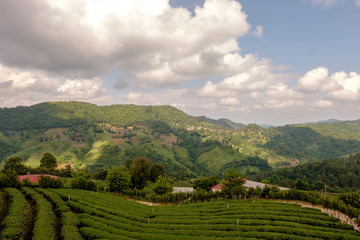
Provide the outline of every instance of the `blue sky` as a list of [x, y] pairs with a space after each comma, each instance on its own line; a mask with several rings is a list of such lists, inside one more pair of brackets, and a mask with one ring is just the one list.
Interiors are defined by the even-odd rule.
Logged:
[[360, 0], [311, 0], [291, 1], [245, 0], [241, 1], [229, 0], [155, 0], [151, 1], [97, 0], [31, 0], [26, 2], [0, 1], [0, 107], [11, 107], [19, 105], [29, 105], [45, 101], [62, 101], [73, 100], [91, 102], [99, 105], [118, 104], [161, 105], [172, 105], [192, 115], [205, 115], [212, 118], [229, 118], [236, 122], [278, 125], [335, 118], [344, 120], [360, 119], [360, 66], [359, 62], [360, 46]]

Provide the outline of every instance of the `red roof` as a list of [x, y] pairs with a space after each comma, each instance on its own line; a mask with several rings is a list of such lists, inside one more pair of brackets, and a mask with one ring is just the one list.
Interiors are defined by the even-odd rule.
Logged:
[[[211, 189], [223, 189], [224, 185], [223, 183], [220, 183], [212, 187], [209, 188]], [[244, 178], [245, 182], [248, 181], [248, 180]]]
[[218, 184], [210, 188], [211, 189], [223, 189], [223, 186], [225, 186], [221, 183]]
[[48, 176], [52, 178], [56, 179], [59, 177], [57, 176], [56, 176], [48, 174], [32, 174], [30, 175], [22, 175], [18, 177], [20, 181], [24, 181], [22, 180], [27, 179], [31, 182], [34, 183], [38, 183], [40, 179], [41, 176]]

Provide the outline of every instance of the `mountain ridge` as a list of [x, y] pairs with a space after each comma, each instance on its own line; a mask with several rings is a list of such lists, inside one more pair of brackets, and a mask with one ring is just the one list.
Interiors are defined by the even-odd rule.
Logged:
[[334, 158], [360, 151], [360, 120], [354, 121], [308, 124], [287, 125], [282, 127], [274, 127], [264, 128], [255, 124], [246, 125], [233, 122], [228, 119], [211, 119], [204, 116], [197, 117], [191, 116], [180, 110], [171, 106], [139, 106], [130, 104], [101, 106], [83, 102], [45, 102], [28, 107], [0, 108], [0, 161], [10, 156], [18, 155], [22, 157], [28, 165], [37, 165], [42, 154], [47, 151], [53, 152], [59, 160], [59, 164], [71, 164], [75, 167], [93, 169], [108, 168], [119, 164], [123, 165], [138, 155], [143, 155], [156, 162], [162, 162], [171, 173], [176, 174], [204, 175], [219, 174], [227, 167], [235, 167], [245, 175], [250, 175], [268, 168], [262, 162], [251, 157], [259, 157], [273, 167], [286, 166], [293, 166], [303, 162], [316, 161], [328, 158]]

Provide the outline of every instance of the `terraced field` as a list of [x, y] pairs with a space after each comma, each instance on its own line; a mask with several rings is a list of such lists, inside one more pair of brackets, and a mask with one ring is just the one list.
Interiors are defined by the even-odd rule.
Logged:
[[332, 218], [315, 209], [305, 208], [296, 205], [260, 200], [256, 202], [233, 200], [191, 204], [179, 206], [149, 206], [130, 201], [108, 193], [104, 193], [67, 189], [39, 189], [23, 188], [22, 190], [12, 189], [5, 189], [0, 202], [1, 206], [1, 226], [0, 239], [125, 239], [152, 239], [156, 240], [199, 239], [315, 239], [360, 239], [360, 234], [354, 231], [351, 226], [341, 224], [338, 219]]

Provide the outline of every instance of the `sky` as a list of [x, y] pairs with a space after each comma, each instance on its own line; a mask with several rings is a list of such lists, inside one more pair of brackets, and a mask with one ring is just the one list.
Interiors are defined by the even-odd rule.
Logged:
[[296, 1], [282, 0], [133, 0], [46, 0], [8, 1], [0, 1], [0, 107], [27, 106], [46, 101], [84, 101], [99, 105], [122, 104], [153, 105], [171, 105], [193, 116], [205, 116], [216, 119], [227, 118], [236, 122], [280, 125], [330, 119], [351, 120], [360, 119], [360, 0], [300, 0]]

